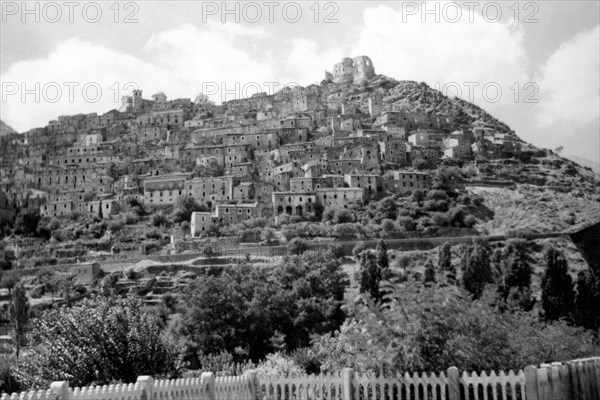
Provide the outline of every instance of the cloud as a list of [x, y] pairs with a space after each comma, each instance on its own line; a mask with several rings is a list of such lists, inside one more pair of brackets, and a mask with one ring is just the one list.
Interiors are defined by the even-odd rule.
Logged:
[[598, 160], [600, 156], [600, 94], [598, 90], [600, 86], [600, 80], [598, 72], [600, 68], [600, 24], [590, 30], [579, 33], [558, 48], [548, 59], [541, 71], [539, 79], [540, 95], [540, 101], [536, 110], [534, 121], [534, 126], [540, 137], [543, 137], [548, 147], [565, 146], [566, 152], [576, 154], [594, 160]]
[[286, 60], [285, 68], [286, 78], [288, 82], [294, 82], [299, 84], [305, 86], [315, 83], [319, 83], [325, 78], [325, 70], [331, 70], [334, 64], [339, 62], [345, 56], [339, 48], [329, 49], [324, 49], [319, 44], [314, 41], [303, 38], [293, 38], [291, 41], [291, 49]]
[[[161, 75], [161, 70], [131, 55], [116, 52], [101, 46], [77, 39], [71, 39], [61, 43], [44, 58], [21, 61], [12, 64], [2, 78], [2, 120], [9, 122], [16, 130], [21, 131], [37, 126], [43, 126], [59, 115], [107, 111], [119, 107], [120, 97], [131, 92], [132, 87], [126, 87], [127, 83], [141, 84], [145, 82], [150, 82], [156, 77]], [[18, 89], [16, 94], [10, 94], [16, 85]]]
[[[462, 16], [455, 24], [442, 18], [437, 24], [432, 17], [428, 17], [424, 23], [419, 15], [409, 16], [400, 9], [396, 9], [383, 5], [365, 10], [363, 16], [363, 26], [353, 50], [354, 55], [365, 54], [371, 56], [377, 72], [399, 79], [423, 81], [434, 87], [442, 88], [448, 83], [457, 83], [462, 89], [463, 98], [485, 106], [485, 100], [482, 95], [482, 85], [495, 82], [499, 84], [503, 91], [502, 101], [510, 101], [511, 96], [506, 96], [509, 87], [515, 82], [522, 82], [526, 79], [529, 60], [524, 47], [524, 34], [521, 27], [511, 22], [488, 22], [478, 15], [474, 15], [471, 23], [465, 9]], [[470, 99], [467, 82], [475, 82], [480, 85], [475, 91], [475, 95]], [[492, 98], [495, 95], [491, 89], [489, 94]], [[448, 93], [456, 94], [455, 90]]]
[[[74, 39], [64, 41], [42, 58], [14, 62], [2, 76], [2, 111], [0, 118], [21, 132], [36, 126], [44, 126], [59, 115], [96, 112], [101, 113], [120, 106], [120, 97], [130, 93], [134, 86], [143, 89], [145, 98], [163, 90], [169, 98], [187, 97], [192, 98], [204, 88], [213, 92], [212, 98], [218, 102], [250, 95], [260, 90], [270, 89], [263, 84], [276, 78], [274, 63], [269, 55], [256, 50], [257, 43], [269, 39], [263, 29], [250, 29], [234, 23], [220, 24], [209, 22], [202, 30], [186, 24], [176, 29], [152, 35], [144, 47], [145, 55], [137, 57], [86, 41]], [[30, 94], [23, 97], [21, 89], [31, 90], [38, 95]], [[74, 89], [70, 96], [70, 86], [75, 85]]]
[[549, 58], [542, 70], [540, 81], [540, 91], [541, 99], [537, 122], [543, 127], [548, 127], [558, 123], [567, 123], [579, 126], [598, 120], [600, 109], [600, 80], [598, 71], [600, 70], [600, 25], [588, 31], [580, 33], [567, 42], [561, 45]]

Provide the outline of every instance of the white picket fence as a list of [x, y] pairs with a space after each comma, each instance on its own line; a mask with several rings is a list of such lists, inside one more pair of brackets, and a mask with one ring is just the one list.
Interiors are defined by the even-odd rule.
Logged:
[[543, 364], [539, 367], [529, 366], [523, 370], [503, 372], [460, 373], [454, 366], [441, 373], [399, 374], [392, 376], [361, 374], [347, 368], [330, 375], [306, 375], [294, 377], [264, 376], [259, 378], [254, 370], [248, 370], [241, 376], [215, 377], [214, 373], [203, 373], [200, 378], [165, 380], [155, 380], [147, 376], [139, 377], [135, 384], [122, 384], [70, 389], [67, 382], [54, 382], [48, 391], [35, 391], [0, 396], [0, 400], [243, 400], [600, 400], [600, 356], [561, 363]]

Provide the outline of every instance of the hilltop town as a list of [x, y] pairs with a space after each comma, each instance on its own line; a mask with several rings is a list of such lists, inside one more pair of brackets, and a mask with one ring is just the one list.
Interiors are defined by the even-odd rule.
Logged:
[[[598, 184], [592, 171], [521, 140], [507, 125], [465, 100], [448, 97], [424, 84], [377, 75], [369, 56], [341, 59], [319, 84], [291, 87], [216, 104], [205, 95], [170, 100], [163, 91], [145, 99], [141, 88], [122, 98], [120, 108], [101, 113], [60, 116], [46, 125], [19, 134], [3, 124], [0, 147], [0, 355], [6, 352], [5, 383], [0, 370], [0, 388], [7, 391], [46, 386], [60, 377], [80, 385], [134, 380], [140, 374], [175, 377], [208, 369], [227, 374], [238, 372], [229, 362], [291, 363], [299, 372], [334, 372], [347, 365], [364, 372], [419, 371], [457, 366], [463, 369], [502, 369], [598, 354], [591, 332], [597, 332], [600, 321], [595, 305], [600, 295], [593, 270], [599, 266], [592, 246], [600, 218]], [[159, 361], [143, 358], [134, 371], [117, 359], [112, 370], [114, 351], [97, 359], [92, 339], [81, 336], [85, 349], [69, 344], [83, 333], [133, 349], [130, 358], [139, 360], [135, 345], [157, 342]], [[466, 348], [452, 336], [511, 348], [499, 356], [495, 346]], [[554, 337], [529, 327], [549, 321]], [[57, 355], [76, 351], [87, 363]], [[389, 339], [401, 350], [389, 352]], [[26, 362], [16, 362], [22, 348]], [[548, 351], [547, 341], [560, 344]]]
[[[370, 57], [362, 56], [338, 62], [319, 85], [287, 87], [271, 95], [262, 93], [216, 105], [205, 95], [169, 100], [162, 91], [144, 99], [141, 88], [122, 98], [121, 108], [101, 114], [60, 116], [43, 127], [19, 134], [8, 129], [0, 139], [1, 162], [0, 185], [0, 216], [5, 237], [11, 232], [10, 223], [20, 209], [38, 214], [55, 242], [40, 253], [40, 243], [7, 238], [3, 247], [23, 255], [43, 254], [60, 262], [93, 259], [90, 251], [68, 243], [87, 237], [79, 229], [61, 237], [58, 227], [75, 216], [89, 216], [96, 230], [82, 245], [105, 251], [147, 252], [102, 235], [108, 226], [97, 221], [112, 221], [112, 233], [121, 227], [113, 221], [124, 221], [126, 226], [138, 221], [131, 211], [145, 210], [137, 215], [169, 215], [178, 202], [188, 197], [196, 211], [182, 223], [183, 238], [219, 236], [243, 222], [257, 221], [274, 227], [290, 222], [329, 220], [345, 209], [356, 215], [388, 196], [408, 196], [414, 191], [431, 189], [440, 170], [455, 188], [470, 183], [505, 186], [518, 182], [545, 186], [564, 192], [594, 193], [594, 177], [576, 165], [521, 141], [510, 128], [474, 105], [457, 98], [451, 99], [422, 83], [395, 80], [376, 73]], [[414, 216], [414, 224], [395, 221], [386, 231], [424, 231], [432, 234], [437, 223]], [[477, 224], [475, 217], [444, 225], [467, 229]], [[542, 172], [541, 166], [567, 173], [555, 175]], [[563, 179], [580, 171], [584, 175], [577, 179]], [[70, 257], [55, 256], [61, 246]], [[449, 211], [447, 206], [432, 211]]]

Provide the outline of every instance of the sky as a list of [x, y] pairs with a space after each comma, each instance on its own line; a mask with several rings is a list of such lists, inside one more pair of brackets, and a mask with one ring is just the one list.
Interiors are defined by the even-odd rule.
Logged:
[[218, 2], [206, 1], [40, 2], [2, 1], [0, 32], [0, 118], [19, 132], [45, 125], [60, 115], [95, 112], [102, 113], [118, 107], [122, 96], [137, 88], [142, 89], [145, 99], [162, 90], [169, 98], [193, 98], [202, 91], [217, 103], [263, 91], [271, 93], [289, 84], [306, 85], [322, 81], [325, 72], [344, 57], [367, 55], [372, 59], [376, 72], [398, 79], [424, 82], [446, 94], [474, 102], [511, 127], [523, 139], [543, 148], [564, 147], [563, 154], [600, 161], [600, 1], [459, 1], [455, 2], [413, 1], [295, 1]]

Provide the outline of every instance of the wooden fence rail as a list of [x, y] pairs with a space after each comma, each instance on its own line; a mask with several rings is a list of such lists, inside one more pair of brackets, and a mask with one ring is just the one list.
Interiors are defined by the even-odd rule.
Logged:
[[461, 373], [455, 366], [441, 373], [400, 374], [389, 376], [355, 373], [352, 369], [346, 368], [336, 373], [327, 375], [306, 375], [289, 377], [273, 376], [258, 376], [255, 370], [246, 370], [243, 375], [217, 377], [211, 372], [202, 373], [201, 377], [170, 380], [156, 380], [147, 376], [139, 377], [135, 384], [122, 384], [70, 389], [67, 382], [54, 382], [48, 391], [34, 391], [0, 396], [0, 400], [600, 400], [600, 357], [569, 361], [564, 363], [543, 364], [539, 367], [529, 366], [520, 371], [499, 372]]

